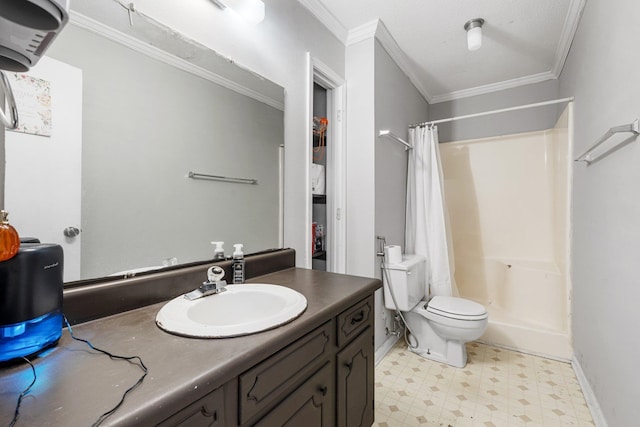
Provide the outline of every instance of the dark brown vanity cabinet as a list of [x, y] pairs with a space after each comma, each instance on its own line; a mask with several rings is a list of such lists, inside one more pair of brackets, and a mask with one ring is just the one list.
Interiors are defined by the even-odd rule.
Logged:
[[374, 404], [374, 364], [373, 335], [370, 327], [366, 332], [362, 333], [357, 339], [337, 354], [337, 380], [336, 384], [337, 414], [336, 427], [368, 427], [373, 424]]
[[[373, 311], [373, 297], [370, 296], [347, 309], [325, 324], [245, 373], [240, 378], [240, 409], [241, 426], [321, 426], [368, 427], [373, 424], [374, 374]], [[267, 413], [258, 417], [256, 423], [251, 416], [259, 414], [258, 408], [269, 403], [275, 403]]]
[[338, 315], [246, 371], [235, 379], [179, 412], [164, 422], [162, 426], [176, 425], [185, 426], [269, 427], [273, 426], [308, 427], [368, 427], [373, 424], [374, 374], [373, 311], [373, 296], [371, 295], [348, 308]]
[[255, 424], [256, 427], [278, 427], [282, 426], [293, 427], [309, 426], [328, 427], [334, 427], [334, 406], [335, 396], [332, 389], [333, 379], [333, 370], [330, 363], [327, 363], [310, 378], [297, 388], [283, 400], [270, 412]]
[[185, 408], [158, 425], [160, 427], [169, 427], [173, 426], [186, 427], [222, 427], [224, 424], [224, 396], [222, 388], [218, 388], [204, 397]]
[[373, 323], [373, 298], [370, 297], [353, 306], [338, 316], [338, 344], [340, 348], [336, 358], [336, 397], [337, 401], [336, 410], [337, 419], [335, 425], [339, 427], [370, 427], [374, 420], [374, 346]]
[[[277, 420], [283, 423], [287, 419], [284, 415], [291, 413], [296, 406], [304, 407], [314, 402], [324, 409], [315, 415], [326, 415], [327, 398], [334, 396], [332, 378], [326, 374], [327, 367], [331, 371], [331, 360], [334, 354], [335, 344], [334, 322], [331, 320], [247, 371], [239, 377], [239, 422], [241, 426], [262, 425], [283, 425], [273, 422]], [[319, 371], [326, 372], [318, 376]], [[313, 413], [306, 409], [307, 414]]]

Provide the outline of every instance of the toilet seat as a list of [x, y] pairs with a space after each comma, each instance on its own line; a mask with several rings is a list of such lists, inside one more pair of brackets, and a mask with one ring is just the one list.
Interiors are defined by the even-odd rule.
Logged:
[[426, 305], [426, 310], [433, 314], [453, 319], [470, 321], [483, 320], [488, 318], [488, 314], [484, 306], [475, 302], [462, 298], [443, 296], [434, 296]]

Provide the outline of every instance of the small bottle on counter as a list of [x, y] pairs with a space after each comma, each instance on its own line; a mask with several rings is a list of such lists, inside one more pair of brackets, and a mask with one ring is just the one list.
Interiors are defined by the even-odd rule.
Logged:
[[223, 247], [224, 242], [222, 241], [219, 241], [215, 242], [211, 242], [212, 245], [215, 245], [213, 260], [224, 260], [226, 259]]
[[245, 280], [245, 263], [244, 256], [242, 251], [243, 245], [241, 244], [234, 244], [233, 261], [232, 267], [233, 277], [233, 284], [243, 284]]
[[20, 239], [18, 234], [14, 227], [8, 222], [8, 212], [0, 209], [0, 261], [4, 261], [9, 259], [16, 255], [20, 246]]

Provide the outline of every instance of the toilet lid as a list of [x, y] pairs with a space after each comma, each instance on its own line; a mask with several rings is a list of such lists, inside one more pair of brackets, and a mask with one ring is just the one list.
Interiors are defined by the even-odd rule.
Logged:
[[451, 318], [463, 320], [481, 320], [487, 318], [488, 314], [484, 306], [475, 302], [462, 298], [443, 296], [435, 296], [427, 303], [427, 311], [439, 315]]

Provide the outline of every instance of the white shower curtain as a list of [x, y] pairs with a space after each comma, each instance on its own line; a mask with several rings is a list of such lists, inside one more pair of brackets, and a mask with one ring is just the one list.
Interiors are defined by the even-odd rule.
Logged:
[[443, 176], [439, 152], [437, 127], [423, 127], [410, 128], [409, 132], [410, 142], [413, 147], [409, 155], [407, 185], [405, 243], [405, 252], [423, 255], [427, 258], [426, 283], [430, 285], [430, 296], [457, 296], [458, 294], [454, 279], [454, 266], [453, 249], [445, 200]]

